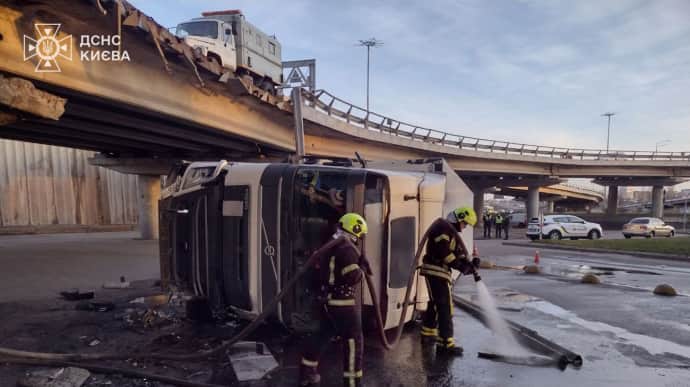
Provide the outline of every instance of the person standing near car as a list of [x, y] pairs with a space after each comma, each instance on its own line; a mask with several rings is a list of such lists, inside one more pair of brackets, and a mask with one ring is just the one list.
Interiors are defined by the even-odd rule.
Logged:
[[500, 239], [502, 235], [503, 225], [503, 217], [501, 213], [499, 212], [500, 213], [496, 213], [494, 223], [495, 221], [495, 235], [497, 239]]

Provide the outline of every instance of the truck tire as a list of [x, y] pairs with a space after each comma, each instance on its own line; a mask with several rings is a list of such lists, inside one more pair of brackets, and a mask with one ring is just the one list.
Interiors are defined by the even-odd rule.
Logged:
[[207, 58], [210, 60], [215, 60], [222, 69], [223, 65], [223, 64], [221, 59], [220, 56], [212, 52], [210, 52], [207, 54]]

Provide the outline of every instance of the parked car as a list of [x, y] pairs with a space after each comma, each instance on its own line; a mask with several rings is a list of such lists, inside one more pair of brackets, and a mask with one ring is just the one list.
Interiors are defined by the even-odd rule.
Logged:
[[531, 218], [527, 230], [527, 237], [533, 240], [539, 239], [540, 233], [542, 238], [558, 240], [563, 238], [578, 239], [582, 238], [597, 239], [601, 238], [603, 232], [602, 228], [599, 224], [586, 221], [576, 216], [568, 215], [559, 215], [545, 215], [543, 218], [543, 228], [540, 224], [539, 218]]
[[639, 218], [634, 218], [624, 225], [623, 224], [622, 232], [625, 238], [628, 239], [634, 236], [643, 236], [647, 238], [651, 238], [657, 236], [673, 237], [675, 234], [675, 230], [673, 226], [664, 223], [660, 218], [641, 217]]

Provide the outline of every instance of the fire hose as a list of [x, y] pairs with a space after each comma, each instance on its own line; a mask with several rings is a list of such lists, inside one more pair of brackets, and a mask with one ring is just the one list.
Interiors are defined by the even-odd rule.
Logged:
[[[313, 265], [320, 253], [333, 247], [339, 240], [335, 239], [330, 241], [312, 254], [305, 264], [301, 267], [276, 296], [269, 303], [258, 316], [242, 329], [239, 333], [215, 348], [197, 353], [184, 355], [157, 353], [95, 353], [91, 354], [75, 353], [49, 353], [24, 351], [0, 347], [0, 355], [6, 356], [0, 359], [0, 363], [12, 363], [30, 365], [52, 365], [56, 366], [78, 364], [73, 362], [84, 362], [100, 360], [114, 360], [137, 359], [180, 361], [190, 361], [203, 359], [217, 355], [248, 336], [273, 313], [279, 303]], [[410, 297], [414, 283], [416, 273], [419, 267], [419, 259], [428, 238], [428, 229], [419, 242], [415, 256], [410, 268], [406, 292], [399, 323], [391, 341], [386, 335], [380, 307], [371, 276], [365, 275], [376, 316], [378, 331], [382, 344], [387, 350], [393, 349], [399, 341], [403, 330], [408, 308], [413, 302]], [[182, 386], [202, 387], [211, 385], [162, 376], [124, 369], [117, 369], [80, 363], [80, 367], [100, 372], [116, 373], [138, 377], [142, 377]], [[463, 248], [467, 251], [461, 239], [458, 238]], [[435, 222], [446, 222], [446, 219], [439, 219]]]

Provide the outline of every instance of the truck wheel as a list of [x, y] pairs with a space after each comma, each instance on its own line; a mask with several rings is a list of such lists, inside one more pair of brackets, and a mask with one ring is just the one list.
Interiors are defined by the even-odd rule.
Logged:
[[591, 240], [595, 240], [600, 238], [601, 236], [598, 230], [591, 230], [588, 234], [588, 238]]
[[259, 83], [259, 87], [263, 90], [275, 95], [275, 90], [273, 82], [269, 79], [265, 78]]
[[548, 235], [550, 240], [558, 240], [562, 239], [562, 236], [560, 232], [556, 230], [552, 230]]
[[222, 68], [223, 65], [222, 62], [221, 58], [216, 54], [212, 53], [208, 53], [207, 56], [209, 60], [217, 62], [218, 65]]

